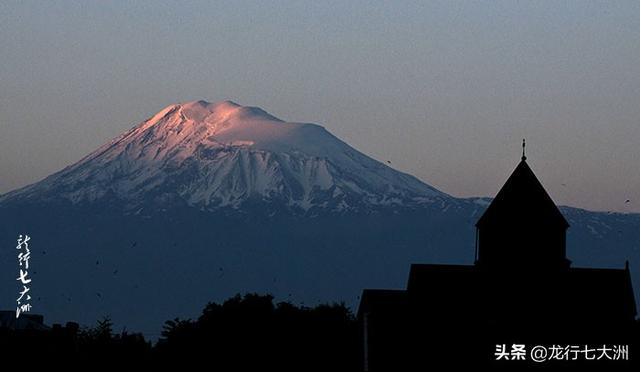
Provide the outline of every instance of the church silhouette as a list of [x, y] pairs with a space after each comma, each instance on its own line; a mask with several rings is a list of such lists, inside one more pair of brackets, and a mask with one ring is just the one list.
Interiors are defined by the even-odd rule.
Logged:
[[[523, 144], [523, 158], [476, 224], [475, 265], [412, 264], [406, 290], [364, 289], [357, 314], [361, 329], [363, 370], [368, 371], [421, 370], [434, 365], [469, 365], [513, 369], [541, 363], [532, 359], [529, 350], [536, 345], [588, 348], [592, 345], [630, 345], [637, 341], [636, 308], [628, 261], [623, 269], [573, 268], [566, 256], [566, 231], [569, 225], [527, 163]], [[565, 367], [588, 367], [627, 368], [633, 363], [633, 349], [626, 355], [618, 355], [618, 360], [586, 360], [586, 354], [574, 361], [569, 353], [564, 360], [546, 360], [544, 364]], [[514, 345], [525, 345], [526, 355], [500, 355], [501, 347], [508, 351]]]

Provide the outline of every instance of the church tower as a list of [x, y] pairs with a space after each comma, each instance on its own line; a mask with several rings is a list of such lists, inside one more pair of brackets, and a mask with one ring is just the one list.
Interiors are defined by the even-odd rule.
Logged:
[[[523, 143], [522, 159], [477, 223], [476, 265], [448, 265], [428, 263], [412, 264], [406, 290], [364, 289], [357, 314], [362, 332], [363, 367], [367, 371], [416, 370], [443, 365], [495, 369], [499, 364], [486, 352], [505, 340], [520, 340], [531, 345], [546, 345], [609, 342], [628, 344], [637, 338], [636, 305], [628, 262], [624, 269], [571, 267], [566, 255], [566, 232], [569, 225], [527, 163]], [[517, 369], [534, 369], [541, 365], [534, 360], [525, 358]], [[612, 365], [600, 364], [598, 369], [610, 369]], [[625, 370], [629, 365], [616, 364]]]
[[523, 139], [523, 154], [520, 162], [487, 209], [476, 224], [476, 264], [480, 267], [495, 270], [521, 269], [546, 270], [567, 269], [571, 263], [566, 257], [566, 231], [569, 225], [527, 163], [524, 150], [526, 145]]

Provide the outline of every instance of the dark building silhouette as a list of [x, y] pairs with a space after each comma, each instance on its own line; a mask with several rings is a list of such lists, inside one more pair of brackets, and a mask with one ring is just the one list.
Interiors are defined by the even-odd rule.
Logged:
[[48, 330], [51, 328], [44, 324], [44, 316], [39, 314], [23, 313], [20, 317], [16, 318], [16, 310], [0, 310], [0, 329], [8, 329], [21, 331], [22, 330]]
[[[492, 367], [519, 368], [525, 361], [502, 362], [495, 359], [496, 346], [503, 344], [549, 345], [628, 344], [637, 341], [636, 305], [633, 293], [628, 261], [623, 269], [572, 268], [567, 258], [565, 233], [569, 225], [528, 165], [523, 151], [522, 160], [476, 224], [475, 265], [412, 264], [406, 290], [364, 290], [358, 310], [358, 318], [362, 327], [363, 369], [367, 371], [420, 370], [436, 364], [481, 365]], [[631, 362], [611, 361], [613, 367], [628, 367]], [[594, 366], [592, 361], [584, 361], [584, 367]], [[573, 367], [581, 365], [574, 361]]]

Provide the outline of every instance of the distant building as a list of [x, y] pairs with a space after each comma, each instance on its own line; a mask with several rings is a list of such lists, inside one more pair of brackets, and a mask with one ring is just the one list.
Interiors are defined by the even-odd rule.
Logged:
[[44, 319], [42, 315], [34, 314], [21, 314], [20, 317], [16, 318], [16, 311], [6, 311], [2, 310], [4, 311], [0, 311], [0, 329], [5, 328], [13, 330], [49, 330], [50, 328], [43, 323]]
[[476, 256], [474, 266], [421, 264], [412, 264], [406, 290], [364, 289], [358, 311], [358, 317], [362, 326], [364, 371], [416, 370], [436, 363], [447, 362], [454, 364], [497, 363], [493, 357], [497, 345], [514, 343], [527, 344], [595, 344], [628, 342], [631, 329], [635, 327], [636, 307], [628, 263], [621, 269], [572, 268], [566, 256], [566, 231], [569, 225], [528, 165], [523, 151], [522, 160], [476, 224]]

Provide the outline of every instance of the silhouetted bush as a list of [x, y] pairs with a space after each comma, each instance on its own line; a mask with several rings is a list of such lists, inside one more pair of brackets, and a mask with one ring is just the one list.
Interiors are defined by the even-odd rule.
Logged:
[[151, 350], [151, 343], [145, 340], [144, 336], [139, 333], [129, 333], [123, 330], [120, 334], [113, 334], [113, 323], [109, 317], [105, 317], [98, 321], [95, 327], [89, 327], [81, 329], [77, 334], [77, 338], [76, 345], [78, 360], [89, 365], [98, 361], [102, 361], [102, 367], [109, 366], [118, 367], [125, 364], [129, 367], [141, 367], [148, 364]]
[[322, 305], [313, 308], [301, 307], [285, 302], [274, 305], [272, 295], [247, 294], [243, 297], [237, 295], [221, 304], [209, 303], [196, 321], [176, 319], [165, 323], [163, 334], [155, 349], [157, 359], [164, 363], [206, 364], [226, 370], [353, 370], [357, 369], [358, 353], [357, 325], [352, 313], [344, 304]]

